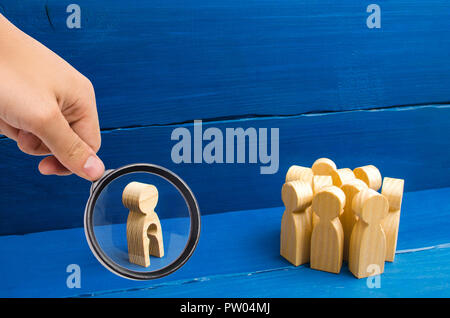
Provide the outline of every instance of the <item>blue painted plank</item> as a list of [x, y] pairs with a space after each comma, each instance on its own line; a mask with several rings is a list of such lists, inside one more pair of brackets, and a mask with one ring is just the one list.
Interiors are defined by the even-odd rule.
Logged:
[[[173, 285], [192, 292], [188, 297], [197, 297], [205, 294], [201, 286], [186, 287], [188, 283], [218, 281], [216, 286], [220, 289], [223, 281], [236, 277], [253, 276], [262, 272], [273, 271], [281, 275], [286, 270], [289, 275], [298, 275], [296, 283], [304, 282], [314, 293], [324, 286], [349, 287], [348, 293], [354, 296], [367, 296], [369, 292], [364, 281], [352, 278], [344, 268], [340, 276], [311, 271], [307, 265], [296, 269], [279, 256], [279, 233], [283, 208], [266, 209], [207, 215], [202, 217], [202, 234], [197, 250], [185, 266], [171, 276], [150, 282], [139, 282], [129, 281], [115, 276], [100, 265], [91, 253], [84, 239], [84, 234], [81, 228], [45, 232], [14, 236], [0, 236], [0, 297], [29, 296], [39, 297], [52, 296], [105, 296], [135, 289], [155, 289], [149, 291], [147, 296], [177, 296], [180, 291], [174, 291]], [[450, 242], [450, 204], [448, 200], [450, 188], [405, 193], [400, 226], [398, 249], [403, 251], [412, 249], [437, 246]], [[408, 289], [414, 292], [413, 286], [421, 286], [429, 281], [429, 288], [419, 292], [429, 291], [433, 286], [437, 288], [448, 286], [449, 271], [448, 252], [432, 252], [414, 252], [398, 254], [394, 264], [387, 264], [385, 273], [382, 277], [382, 286], [390, 287], [377, 291], [386, 295], [398, 296], [395, 292]], [[81, 289], [67, 289], [66, 284], [66, 266], [74, 263], [81, 266]], [[280, 295], [290, 296], [283, 286], [293, 286], [286, 282], [291, 278], [281, 278], [279, 283]], [[260, 295], [269, 295], [266, 283], [249, 280], [251, 286], [261, 286]], [[231, 290], [229, 286], [222, 289], [231, 295], [240, 295], [238, 290]], [[234, 281], [236, 289], [244, 288], [239, 281]], [[304, 295], [297, 287], [292, 289], [299, 296]], [[271, 285], [275, 276], [268, 276], [267, 279]], [[411, 253], [425, 255], [410, 258]], [[242, 294], [250, 293], [249, 289], [242, 289]], [[412, 275], [405, 277], [405, 271], [411, 271]], [[423, 259], [428, 260], [428, 265], [422, 263]], [[436, 283], [437, 278], [441, 279], [441, 284]], [[218, 294], [222, 291], [210, 291]], [[346, 288], [340, 290], [345, 293]], [[433, 276], [429, 273], [434, 270]], [[424, 271], [413, 272], [420, 269]], [[335, 291], [329, 291], [330, 295]]]
[[374, 284], [374, 278], [366, 279], [355, 279], [344, 264], [342, 270], [343, 272], [339, 275], [313, 270], [304, 266], [296, 268], [292, 267], [253, 273], [244, 273], [233, 275], [216, 276], [196, 282], [189, 282], [182, 281], [151, 288], [100, 294], [93, 297], [107, 298], [111, 297], [120, 298], [177, 297], [185, 298], [200, 297], [204, 298], [213, 297], [225, 298], [229, 297], [240, 298], [275, 298], [279, 297], [288, 298], [324, 298], [328, 297], [339, 298], [350, 297], [354, 298], [369, 297], [378, 298], [407, 297], [446, 298], [450, 297], [450, 244], [445, 247], [398, 255], [394, 264], [389, 263], [385, 265], [385, 272], [381, 275], [378, 288], [368, 288]]
[[256, 114], [263, 115], [281, 115], [323, 111], [334, 111], [400, 105], [441, 103], [449, 101], [450, 71], [450, 37], [444, 35], [450, 28], [450, 4], [447, 0], [377, 1], [382, 11], [381, 29], [368, 29], [366, 25], [366, 6], [371, 2], [322, 0], [313, 3], [307, 0], [260, 0], [252, 1], [230, 0], [199, 0], [186, 2], [182, 0], [77, 1], [82, 11], [81, 29], [67, 29], [66, 24], [66, 7], [70, 2], [55, 0], [40, 0], [22, 1], [0, 0], [5, 15], [21, 28], [65, 58], [93, 81], [96, 90], [102, 128], [174, 123], [201, 118], [215, 118]]
[[[181, 176], [194, 191], [203, 214], [239, 210], [281, 206], [280, 190], [288, 167], [293, 164], [309, 166], [319, 157], [333, 158], [339, 167], [355, 167], [367, 164], [375, 164], [384, 176], [404, 178], [406, 191], [450, 186], [450, 137], [450, 106], [429, 106], [417, 108], [403, 108], [372, 111], [357, 111], [285, 117], [259, 118], [204, 123], [203, 128], [217, 127], [225, 134], [226, 128], [279, 128], [279, 171], [272, 175], [260, 175], [261, 164], [176, 164], [171, 161], [171, 150], [176, 142], [171, 140], [171, 134], [176, 125], [116, 130], [103, 133], [102, 148], [100, 154], [109, 169], [136, 162], [149, 162], [164, 166]], [[16, 234], [82, 226], [84, 206], [88, 197], [90, 184], [76, 177], [41, 177], [36, 169], [37, 159], [21, 154], [12, 141], [4, 139], [0, 141], [0, 149], [4, 159], [0, 161], [0, 174], [8, 177], [0, 178], [0, 190], [3, 195], [0, 205], [0, 234]], [[185, 208], [181, 200], [174, 201], [173, 191], [161, 191], [159, 204], [163, 206], [169, 202], [174, 202], [172, 211]], [[111, 213], [119, 218], [126, 212], [121, 208]], [[120, 188], [115, 199], [120, 208]], [[193, 124], [185, 124], [186, 128], [192, 132]]]

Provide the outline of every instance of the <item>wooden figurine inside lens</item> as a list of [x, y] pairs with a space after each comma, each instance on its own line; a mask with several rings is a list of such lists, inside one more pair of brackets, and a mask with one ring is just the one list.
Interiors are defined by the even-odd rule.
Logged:
[[150, 255], [155, 256], [160, 258], [164, 256], [163, 238], [161, 226], [159, 218], [155, 211], [158, 200], [158, 189], [153, 185], [136, 182], [131, 182], [125, 188], [122, 195], [122, 201], [124, 206], [129, 209], [129, 213], [127, 221], [127, 239], [129, 259], [130, 262], [144, 267], [150, 266]]

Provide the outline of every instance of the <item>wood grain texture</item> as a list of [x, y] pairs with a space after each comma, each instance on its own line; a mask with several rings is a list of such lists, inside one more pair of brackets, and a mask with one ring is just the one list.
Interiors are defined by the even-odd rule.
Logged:
[[[335, 162], [328, 158], [320, 158], [315, 160], [312, 166], [312, 171], [315, 176], [332, 176], [333, 171], [337, 170]], [[332, 179], [326, 178], [317, 178], [316, 186], [314, 186], [314, 179], [313, 182], [313, 188], [314, 194], [320, 190], [321, 188], [325, 186], [331, 181], [332, 186]], [[319, 218], [317, 214], [313, 211], [311, 206], [312, 216], [313, 228], [318, 224]]]
[[313, 176], [313, 184], [312, 182], [313, 192], [314, 194], [318, 192], [323, 188], [328, 187], [333, 185], [331, 176], [325, 175], [317, 175]]
[[125, 2], [116, 0], [78, 0], [82, 13], [81, 29], [75, 30], [66, 28], [66, 8], [69, 3], [56, 0], [36, 0], [22, 1], [0, 0], [3, 12], [14, 23], [59, 54], [92, 80], [95, 86], [102, 128], [167, 124], [202, 118], [216, 118], [253, 115], [288, 115], [313, 112], [359, 109], [387, 106], [447, 102], [450, 83], [450, 62], [447, 54], [450, 50], [450, 38], [440, 35], [450, 28], [450, 4], [445, 0], [388, 1], [380, 0], [376, 3], [382, 8], [382, 29], [367, 29], [367, 5], [355, 0], [343, 2], [327, 0], [312, 3], [308, 0], [252, 1], [228, 0], [198, 0], [187, 3], [181, 0], [130, 0]]
[[284, 184], [282, 188], [282, 198], [286, 209], [283, 215], [281, 223], [280, 240], [280, 255], [296, 266], [303, 264], [308, 263], [310, 259], [311, 238], [312, 230], [312, 226], [311, 211], [306, 209], [312, 204], [313, 193], [310, 184], [306, 182], [296, 180]]
[[286, 172], [286, 177], [285, 182], [287, 182], [297, 180], [304, 181], [308, 183], [308, 184], [312, 184], [313, 173], [311, 168], [294, 165], [289, 168], [287, 174]]
[[[323, 188], [334, 185], [333, 184], [332, 179], [332, 177], [328, 175], [315, 175], [313, 178], [313, 193], [315, 194], [321, 190]], [[319, 221], [319, 218], [317, 214], [312, 211], [312, 207], [308, 207], [308, 213], [312, 213], [312, 221], [313, 229]]]
[[[281, 206], [280, 187], [284, 182], [287, 170], [294, 163], [308, 168], [320, 156], [332, 157], [340, 167], [357, 167], [370, 162], [377, 166], [387, 176], [406, 179], [405, 191], [450, 186], [450, 157], [450, 138], [446, 135], [450, 130], [450, 106], [428, 106], [417, 108], [406, 108], [372, 111], [364, 111], [295, 116], [283, 118], [278, 117], [223, 121], [204, 123], [204, 129], [215, 127], [223, 131], [227, 128], [276, 127], [280, 129], [279, 156], [279, 172], [272, 175], [260, 175], [260, 164], [176, 164], [171, 161], [170, 150], [176, 142], [170, 140], [171, 134], [176, 125], [115, 130], [102, 133], [102, 147], [99, 153], [107, 168], [115, 168], [127, 164], [139, 162], [149, 162], [164, 166], [176, 173], [185, 180], [194, 193], [203, 213], [215, 213], [233, 210]], [[38, 158], [27, 156], [20, 152], [12, 140], [0, 139], [0, 150], [5, 160], [0, 161], [0, 174], [8, 177], [0, 178], [0, 190], [3, 194], [0, 203], [0, 234], [22, 233], [82, 226], [83, 212], [89, 193], [90, 184], [74, 176], [65, 177], [41, 176], [37, 170]], [[160, 191], [159, 204], [172, 203], [166, 208], [173, 214], [185, 207], [182, 198], [174, 203], [175, 198], [168, 195], [170, 187], [163, 191], [158, 184]], [[111, 215], [111, 222], [119, 222], [127, 212], [118, 210]], [[184, 124], [189, 129], [193, 134], [193, 124]], [[307, 149], [307, 151], [293, 151], [293, 149]], [[353, 149], [359, 149], [356, 156]], [[9, 213], [13, 206], [15, 213]]]
[[352, 203], [352, 207], [358, 219], [353, 229], [350, 240], [349, 255], [349, 269], [355, 277], [362, 278], [383, 273], [386, 255], [386, 237], [381, 222], [388, 214], [389, 206], [388, 200], [382, 195], [372, 189], [363, 189], [354, 196]]
[[[366, 280], [356, 280], [344, 265], [339, 276], [310, 269], [307, 265], [295, 267], [280, 256], [279, 227], [284, 207], [230, 213], [208, 214], [202, 216], [202, 232], [198, 247], [191, 258], [180, 270], [169, 276], [153, 281], [144, 282], [130, 281], [116, 276], [102, 267], [91, 253], [85, 239], [83, 228], [78, 228], [0, 237], [0, 252], [2, 256], [0, 264], [0, 297], [67, 297], [81, 295], [88, 297], [107, 295], [114, 296], [126, 291], [153, 297], [184, 295], [188, 297], [200, 297], [206, 294], [227, 296], [248, 294], [253, 297], [268, 295], [283, 297], [303, 296], [312, 297], [330, 296], [341, 297], [358, 297], [368, 295], [383, 297], [422, 296], [441, 297], [449, 294], [448, 279], [450, 275], [450, 256], [446, 256], [450, 249], [439, 249], [440, 244], [450, 243], [450, 201], [450, 188], [438, 189], [405, 193], [402, 205], [403, 215], [399, 230], [398, 251], [412, 251], [398, 254], [394, 263], [386, 263], [385, 271], [381, 277], [381, 288], [367, 288]], [[81, 289], [68, 289], [65, 282], [69, 274], [65, 270], [68, 264], [79, 264], [82, 271]], [[223, 277], [224, 285], [208, 285]], [[124, 253], [126, 258], [126, 240], [123, 236]], [[167, 219], [160, 222], [171, 222], [177, 219]], [[426, 217], [422, 211], [429, 211]], [[417, 276], [422, 279], [410, 279]], [[436, 227], [437, 221], [442, 226]], [[206, 284], [204, 291], [201, 284]], [[125, 224], [113, 225], [119, 227]]]
[[163, 238], [160, 220], [155, 210], [158, 200], [158, 191], [155, 186], [138, 182], [132, 182], [127, 185], [123, 191], [122, 200], [125, 207], [129, 209], [126, 228], [128, 252], [130, 264], [131, 263], [146, 267], [150, 266], [150, 255], [155, 256], [160, 258], [164, 256], [164, 249]]
[[367, 165], [360, 167], [356, 168], [353, 170], [355, 177], [365, 182], [369, 188], [370, 188], [376, 191], [380, 189], [382, 181], [382, 178], [379, 170], [373, 165]]
[[333, 171], [337, 170], [336, 165], [331, 159], [325, 158], [319, 158], [314, 162], [312, 166], [312, 170], [314, 175], [320, 175], [331, 176]]
[[336, 187], [341, 187], [343, 184], [351, 182], [355, 177], [355, 176], [352, 170], [348, 168], [340, 168], [342, 169], [338, 169], [331, 172], [332, 179], [333, 181], [333, 185], [338, 186]]
[[310, 268], [335, 273], [339, 273], [342, 265], [344, 233], [340, 222], [339, 217], [343, 210], [345, 203], [345, 195], [342, 190], [334, 186], [321, 189], [313, 198], [312, 209], [319, 217], [319, 223], [313, 229], [311, 241], [311, 251]]
[[385, 177], [383, 180], [382, 195], [386, 197], [389, 203], [389, 212], [387, 216], [383, 219], [382, 224], [384, 230], [386, 235], [386, 261], [393, 262], [395, 258], [395, 253], [397, 244], [399, 224], [400, 222], [400, 214], [403, 195], [404, 185], [404, 180], [400, 179]]
[[358, 179], [353, 179], [348, 182], [342, 185], [341, 189], [344, 193], [346, 197], [346, 200], [343, 213], [339, 217], [343, 228], [344, 236], [343, 261], [348, 261], [350, 241], [351, 234], [355, 224], [358, 218], [354, 212], [352, 207], [353, 197], [363, 189], [367, 188], [367, 185], [362, 181]]

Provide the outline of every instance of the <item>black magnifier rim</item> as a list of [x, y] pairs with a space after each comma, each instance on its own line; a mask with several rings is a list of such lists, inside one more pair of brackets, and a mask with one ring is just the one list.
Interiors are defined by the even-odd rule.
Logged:
[[[191, 190], [181, 178], [171, 171], [158, 165], [142, 163], [125, 165], [106, 174], [93, 185], [93, 189], [86, 206], [84, 220], [86, 238], [91, 249], [96, 258], [110, 271], [122, 277], [134, 280], [149, 280], [163, 277], [168, 275], [175, 271], [185, 264], [193, 253], [198, 243], [200, 232], [200, 211], [196, 200]], [[184, 250], [177, 259], [165, 267], [151, 272], [141, 272], [128, 269], [118, 265], [101, 249], [94, 232], [93, 219], [95, 204], [101, 192], [110, 182], [119, 177], [134, 172], [147, 172], [164, 178], [177, 188], [184, 198], [188, 207], [191, 220], [190, 225], [190, 231], [188, 241], [185, 246]]]

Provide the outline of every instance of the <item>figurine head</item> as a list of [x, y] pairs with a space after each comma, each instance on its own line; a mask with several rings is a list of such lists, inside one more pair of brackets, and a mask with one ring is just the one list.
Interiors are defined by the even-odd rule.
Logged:
[[345, 204], [345, 200], [346, 200], [344, 192], [336, 186], [330, 186], [328, 187], [322, 188], [319, 192], [315, 194], [313, 199], [312, 206], [313, 211], [319, 216], [321, 220], [331, 220], [339, 216], [343, 211]]
[[146, 214], [154, 212], [156, 206], [158, 201], [158, 190], [154, 185], [137, 182], [130, 182], [125, 188], [122, 195], [122, 201], [125, 207], [132, 211], [137, 211], [141, 213]]
[[362, 219], [365, 223], [370, 224], [376, 224], [381, 222], [387, 215], [389, 207], [389, 204], [387, 200], [384, 196], [372, 189], [364, 189], [353, 197], [352, 206], [354, 213]]
[[312, 200], [313, 194], [312, 189], [310, 184], [304, 181], [297, 181], [299, 180], [285, 183], [282, 188], [282, 199], [287, 211], [295, 212], [303, 210], [310, 205]]

